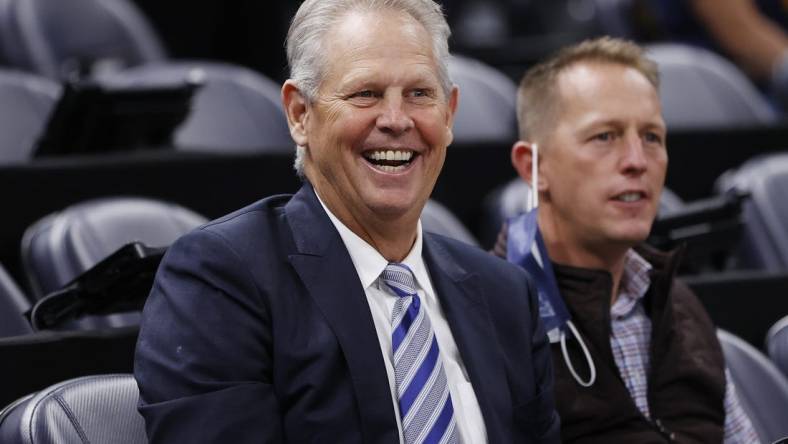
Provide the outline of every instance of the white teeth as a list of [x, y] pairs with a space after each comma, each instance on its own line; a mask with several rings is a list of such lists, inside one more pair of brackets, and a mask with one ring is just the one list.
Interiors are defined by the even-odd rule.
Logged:
[[394, 172], [398, 172], [405, 169], [407, 167], [404, 165], [399, 166], [381, 165], [375, 165], [375, 169], [376, 168], [385, 172], [394, 173]]
[[617, 200], [625, 202], [633, 202], [638, 200], [642, 197], [641, 193], [636, 192], [633, 192], [629, 193], [625, 193], [620, 195], [616, 197], [616, 201]]
[[370, 159], [379, 161], [383, 160], [388, 161], [410, 161], [413, 156], [413, 151], [405, 150], [378, 150], [366, 155]]

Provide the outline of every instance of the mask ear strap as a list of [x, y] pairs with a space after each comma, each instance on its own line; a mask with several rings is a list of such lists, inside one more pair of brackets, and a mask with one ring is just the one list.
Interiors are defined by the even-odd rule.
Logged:
[[580, 346], [586, 359], [590, 374], [587, 381], [583, 381], [576, 371], [570, 359], [566, 345], [566, 333], [562, 329], [560, 337], [561, 348], [564, 360], [570, 372], [577, 383], [584, 387], [589, 387], [594, 384], [596, 377], [596, 371], [594, 362], [586, 345], [573, 323], [571, 321], [567, 321], [567, 325]]
[[530, 206], [529, 210], [537, 208], [539, 204], [538, 200], [538, 145], [534, 142], [531, 146], [532, 153], [531, 164], [531, 169], [532, 177], [530, 191], [531, 191], [530, 200]]

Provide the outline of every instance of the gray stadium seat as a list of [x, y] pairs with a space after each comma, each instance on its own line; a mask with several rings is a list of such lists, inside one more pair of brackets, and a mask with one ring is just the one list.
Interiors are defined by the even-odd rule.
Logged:
[[0, 49], [2, 56], [9, 65], [32, 71], [53, 79], [72, 79], [77, 75], [111, 69], [117, 69], [165, 59], [165, 54], [158, 38], [146, 19], [131, 1], [119, 0], [0, 0]]
[[0, 442], [7, 444], [51, 444], [84, 443], [147, 444], [144, 421], [137, 411], [138, 391], [136, 382], [131, 374], [113, 374], [88, 376], [69, 380], [56, 384], [13, 403], [0, 412]]
[[102, 84], [122, 86], [151, 86], [182, 83], [189, 80], [199, 81], [202, 85], [193, 99], [191, 114], [176, 132], [174, 139], [176, 148], [191, 151], [216, 152], [281, 152], [288, 153], [294, 150], [280, 96], [280, 86], [254, 71], [233, 65], [205, 62], [173, 62], [146, 65], [100, 76]]
[[680, 44], [658, 44], [647, 46], [647, 56], [658, 63], [661, 82], [660, 93], [664, 118], [670, 130], [689, 128], [718, 127], [741, 127], [774, 124], [778, 118], [776, 113], [746, 77], [730, 62], [708, 50]]
[[293, 147], [279, 94], [280, 87], [259, 74], [242, 67], [204, 61], [170, 62], [166, 57], [158, 36], [142, 14], [130, 0], [0, 0], [0, 52], [8, 64], [33, 71], [52, 78], [70, 80], [87, 76], [111, 85], [162, 86], [200, 78], [203, 85], [194, 98], [192, 113], [176, 132], [174, 142], [177, 148], [193, 151], [226, 152], [291, 152]]
[[507, 77], [493, 68], [475, 60], [453, 55], [449, 64], [449, 75], [453, 82], [459, 86], [460, 92], [459, 104], [454, 119], [453, 134], [455, 143], [482, 143], [489, 142], [512, 143], [517, 140], [516, 119], [516, 85]]
[[785, 316], [775, 323], [768, 331], [766, 337], [766, 346], [767, 352], [770, 358], [783, 373], [784, 375], [788, 376], [788, 316]]
[[718, 330], [718, 336], [725, 356], [726, 364], [729, 370], [740, 401], [743, 408], [750, 418], [757, 434], [763, 443], [771, 443], [788, 435], [788, 421], [785, 420], [788, 409], [788, 380], [762, 353], [740, 338], [723, 330]]
[[479, 245], [475, 238], [459, 220], [445, 207], [436, 201], [429, 199], [422, 212], [421, 219], [423, 230], [455, 239], [475, 246]]
[[33, 298], [38, 299], [61, 287], [125, 244], [134, 241], [140, 241], [151, 247], [168, 246], [181, 235], [206, 222], [205, 218], [179, 205], [146, 198], [114, 197], [93, 200], [74, 205], [45, 217], [34, 224], [25, 231], [22, 242], [22, 263], [28, 278]]
[[50, 114], [60, 94], [60, 86], [48, 79], [31, 74], [13, 71], [0, 70], [0, 163], [18, 163], [28, 161], [32, 156], [37, 139], [41, 135]]
[[788, 268], [788, 212], [788, 202], [785, 197], [788, 192], [788, 152], [754, 158], [746, 162], [737, 169], [725, 173], [718, 179], [716, 187], [719, 192], [725, 192], [734, 188], [750, 193], [750, 198], [744, 205], [744, 219], [745, 223], [744, 234], [738, 254], [738, 268], [753, 268], [777, 271]]
[[32, 332], [30, 325], [23, 315], [30, 307], [31, 303], [0, 264], [0, 337], [6, 337], [24, 335]]

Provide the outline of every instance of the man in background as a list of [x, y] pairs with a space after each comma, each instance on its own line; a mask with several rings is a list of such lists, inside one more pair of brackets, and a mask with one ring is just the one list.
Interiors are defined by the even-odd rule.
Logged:
[[[512, 146], [512, 162], [521, 177], [537, 189], [539, 200], [537, 221], [554, 273], [538, 285], [554, 281], [578, 334], [567, 342], [568, 353], [565, 358], [558, 343], [552, 344], [557, 409], [561, 418], [564, 443], [636, 443], [655, 442], [752, 443], [758, 440], [726, 374], [724, 359], [710, 319], [690, 289], [674, 278], [680, 252], [661, 253], [644, 245], [657, 211], [667, 169], [666, 132], [659, 101], [657, 68], [634, 43], [604, 37], [567, 48], [526, 72], [518, 91], [518, 117], [521, 139]], [[507, 243], [518, 236], [504, 227], [495, 250], [504, 258], [513, 247]], [[538, 180], [533, 183], [532, 160], [538, 145]], [[581, 341], [587, 348], [590, 359], [585, 358]]]

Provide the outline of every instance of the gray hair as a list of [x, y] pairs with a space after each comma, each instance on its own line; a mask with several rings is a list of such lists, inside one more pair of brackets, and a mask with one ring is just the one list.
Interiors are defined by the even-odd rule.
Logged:
[[[408, 14], [423, 26], [431, 38], [433, 54], [437, 63], [438, 75], [445, 97], [449, 97], [452, 85], [448, 72], [449, 51], [448, 42], [450, 31], [440, 5], [432, 0], [304, 0], [295, 15], [289, 29], [286, 42], [287, 59], [290, 70], [290, 77], [296, 84], [308, 102], [312, 102], [316, 96], [324, 76], [326, 64], [324, 43], [326, 34], [344, 17], [352, 11], [377, 11], [388, 9]], [[299, 176], [303, 177], [303, 164], [306, 151], [304, 147], [297, 147], [294, 167]]]

